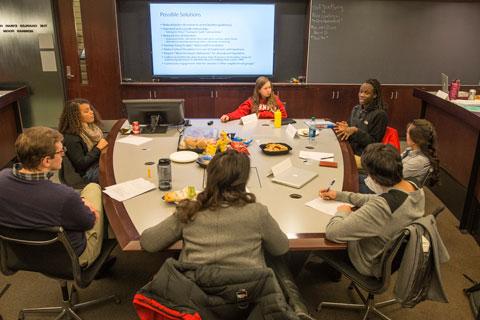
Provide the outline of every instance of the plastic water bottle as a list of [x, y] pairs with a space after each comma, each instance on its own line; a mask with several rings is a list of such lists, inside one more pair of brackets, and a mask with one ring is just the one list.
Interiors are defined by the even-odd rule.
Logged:
[[316, 130], [315, 120], [315, 117], [312, 117], [311, 120], [311, 122], [309, 126], [308, 136], [309, 138], [309, 140], [312, 144], [315, 140], [317, 128]]
[[157, 167], [158, 171], [158, 173], [159, 189], [164, 191], [172, 189], [171, 188], [172, 178], [171, 167], [171, 163], [170, 159], [164, 158], [161, 159], [159, 159]]

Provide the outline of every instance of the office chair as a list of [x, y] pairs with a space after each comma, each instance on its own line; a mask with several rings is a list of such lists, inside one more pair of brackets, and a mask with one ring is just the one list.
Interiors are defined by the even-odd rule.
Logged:
[[423, 181], [420, 182], [419, 187], [421, 187], [421, 188], [428, 184], [430, 178], [434, 170], [432, 167], [430, 167], [427, 172], [427, 173], [424, 178]]
[[[326, 302], [321, 302], [317, 308], [317, 312], [323, 307], [329, 307], [358, 310], [366, 310], [363, 319], [365, 320], [371, 312], [386, 320], [391, 320], [377, 308], [390, 305], [396, 303], [396, 299], [392, 299], [387, 301], [376, 303], [374, 297], [384, 292], [388, 289], [392, 272], [396, 271], [399, 267], [409, 235], [408, 231], [404, 229], [398, 236], [387, 243], [386, 248], [382, 256], [382, 275], [380, 279], [373, 277], [360, 274], [350, 262], [347, 251], [327, 251], [319, 252], [318, 256], [325, 260], [325, 261], [352, 281], [349, 287], [350, 290], [354, 289], [360, 297], [363, 303], [361, 304]], [[368, 293], [367, 298], [363, 295], [359, 288], [363, 289]]]
[[59, 279], [63, 298], [63, 305], [58, 307], [32, 308], [20, 310], [18, 318], [21, 320], [25, 319], [25, 314], [46, 313], [59, 313], [55, 319], [70, 318], [81, 320], [76, 311], [96, 304], [112, 300], [119, 304], [120, 300], [114, 295], [109, 296], [82, 303], [74, 303], [72, 298], [77, 296], [76, 288], [72, 283], [70, 291], [67, 280], [73, 280], [76, 286], [80, 288], [86, 288], [95, 278], [117, 244], [115, 240], [105, 240], [102, 245], [101, 253], [92, 265], [87, 268], [81, 268], [76, 254], [69, 241], [65, 232], [62, 227], [49, 227], [35, 230], [27, 229], [17, 229], [0, 226], [0, 269], [3, 274], [10, 275], [21, 270], [41, 273], [48, 277]]

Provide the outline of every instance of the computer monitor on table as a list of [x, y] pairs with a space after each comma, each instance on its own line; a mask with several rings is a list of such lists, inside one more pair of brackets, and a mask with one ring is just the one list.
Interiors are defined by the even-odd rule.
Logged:
[[126, 107], [129, 122], [138, 121], [142, 126], [142, 133], [161, 133], [166, 131], [169, 126], [183, 125], [185, 121], [184, 116], [184, 99], [143, 99], [139, 100], [135, 99], [136, 100], [124, 100], [122, 101]]

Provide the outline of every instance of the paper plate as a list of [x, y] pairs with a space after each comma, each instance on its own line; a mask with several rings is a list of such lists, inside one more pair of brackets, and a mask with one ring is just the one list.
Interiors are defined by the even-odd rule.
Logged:
[[184, 163], [193, 162], [197, 160], [198, 156], [198, 154], [192, 151], [178, 151], [178, 152], [171, 153], [169, 157], [171, 161], [175, 162]]

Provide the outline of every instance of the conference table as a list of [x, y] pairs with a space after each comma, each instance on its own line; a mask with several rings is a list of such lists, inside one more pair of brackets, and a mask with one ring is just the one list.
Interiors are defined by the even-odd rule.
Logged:
[[[211, 127], [248, 139], [254, 139], [248, 148], [251, 161], [250, 177], [247, 186], [248, 190], [255, 194], [257, 201], [267, 206], [270, 213], [279, 224], [282, 230], [288, 235], [290, 250], [294, 251], [309, 250], [334, 250], [345, 249], [346, 245], [331, 242], [325, 239], [325, 228], [331, 216], [304, 204], [316, 198], [320, 189], [325, 188], [335, 179], [333, 189], [353, 191], [358, 191], [358, 175], [352, 151], [348, 143], [339, 141], [332, 129], [321, 129], [315, 140], [311, 141], [306, 137], [290, 137], [286, 132], [286, 125], [275, 129], [271, 120], [259, 120], [254, 124], [241, 125], [238, 119], [224, 124], [215, 118]], [[152, 140], [140, 145], [136, 145], [119, 142], [124, 136], [119, 132], [126, 120], [122, 119], [116, 122], [108, 136], [109, 146], [102, 154], [100, 160], [100, 183], [102, 188], [141, 177], [146, 179], [158, 186], [157, 170], [156, 165], [160, 158], [168, 158], [171, 153], [176, 152], [183, 127], [170, 127], [165, 134], [139, 135]], [[142, 250], [138, 239], [144, 230], [161, 222], [175, 211], [175, 205], [167, 203], [161, 199], [166, 192], [155, 189], [122, 202], [116, 201], [104, 193], [103, 198], [105, 211], [112, 229], [122, 250], [127, 251]], [[271, 167], [290, 157], [293, 166], [318, 173], [318, 176], [299, 189], [276, 183], [271, 181]], [[206, 171], [196, 163], [172, 163], [172, 190], [179, 190], [192, 185], [198, 190], [202, 190], [206, 182]], [[337, 168], [319, 166], [319, 161], [299, 159], [300, 150], [333, 153]], [[293, 148], [288, 155], [269, 156], [263, 153], [258, 145], [272, 142], [285, 142]], [[208, 127], [208, 122], [212, 119], [191, 119], [192, 127]], [[292, 125], [298, 129], [307, 127], [302, 119]], [[170, 247], [169, 250], [179, 250], [183, 246], [180, 241]]]

